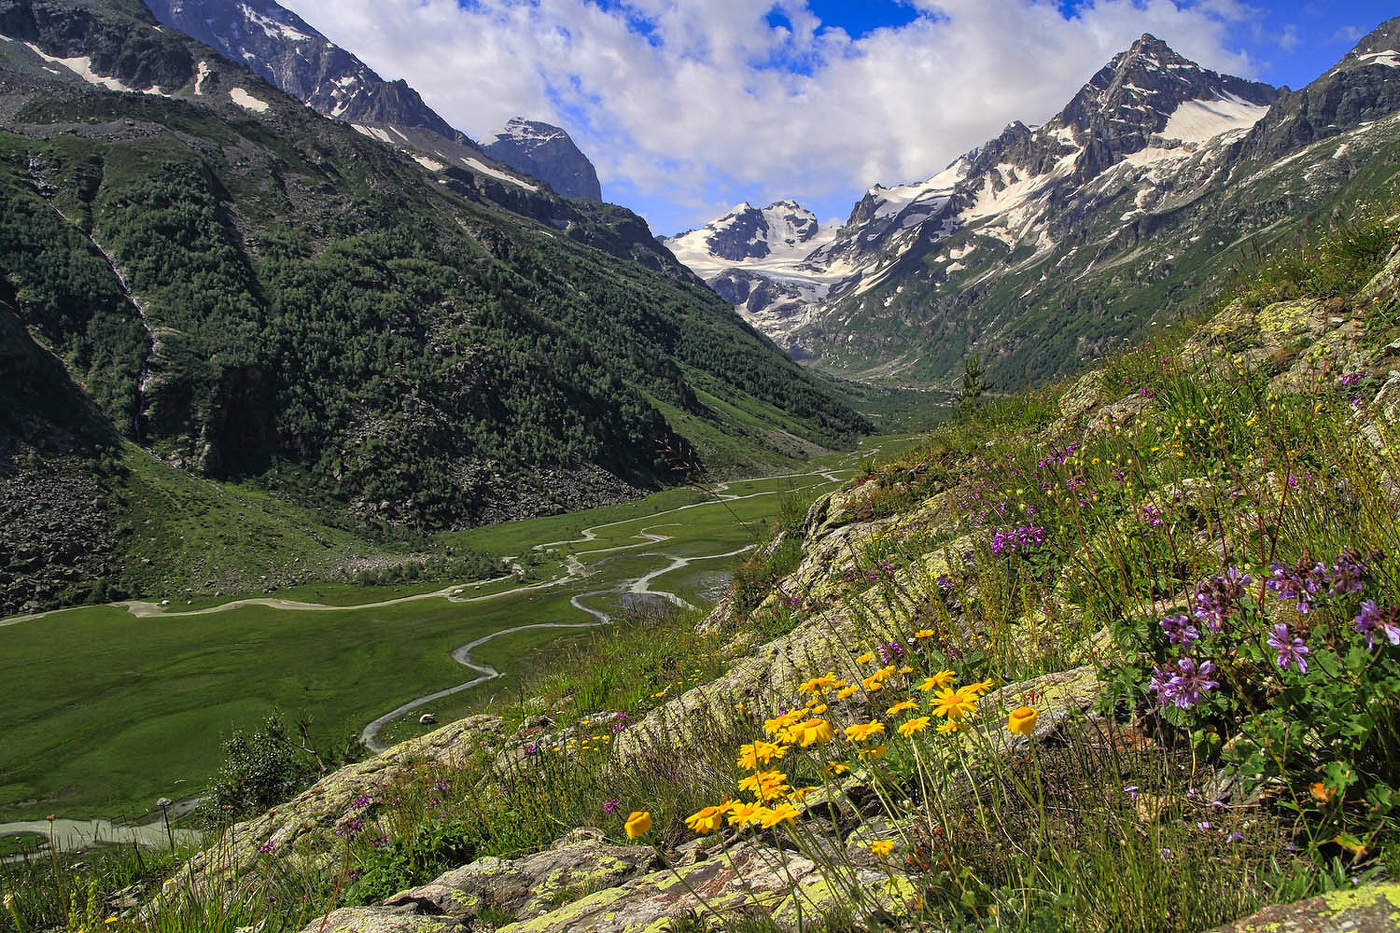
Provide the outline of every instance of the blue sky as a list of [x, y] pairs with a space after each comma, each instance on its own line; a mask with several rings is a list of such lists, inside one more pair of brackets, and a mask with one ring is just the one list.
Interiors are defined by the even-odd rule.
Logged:
[[1379, 22], [1400, 12], [1390, 3], [1309, 0], [800, 0], [318, 0], [282, 1], [388, 78], [406, 78], [449, 122], [480, 139], [517, 114], [565, 126], [598, 168], [606, 198], [639, 211], [660, 234], [700, 225], [742, 199], [761, 204], [791, 196], [824, 220], [843, 220], [866, 187], [924, 179], [1016, 118], [1032, 124], [1050, 118], [1094, 72], [1141, 33], [1150, 31], [1204, 66], [1297, 88], [1314, 79]]

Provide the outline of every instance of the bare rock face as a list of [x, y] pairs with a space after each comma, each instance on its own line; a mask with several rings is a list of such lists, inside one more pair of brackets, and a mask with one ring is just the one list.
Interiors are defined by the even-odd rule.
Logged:
[[486, 857], [449, 872], [430, 883], [398, 894], [384, 902], [385, 908], [411, 908], [427, 916], [444, 915], [465, 923], [489, 910], [493, 917], [509, 916], [518, 921], [542, 916], [569, 902], [617, 885], [659, 867], [659, 858], [652, 847], [607, 845], [597, 831], [577, 830], [545, 851], [512, 860]]
[[1271, 906], [1245, 919], [1218, 929], [1217, 933], [1331, 933], [1389, 933], [1400, 930], [1400, 884], [1392, 882], [1336, 892], [1286, 905]]
[[492, 157], [516, 170], [542, 180], [561, 196], [601, 201], [601, 189], [595, 168], [564, 129], [545, 123], [517, 117], [508, 122], [483, 149]]

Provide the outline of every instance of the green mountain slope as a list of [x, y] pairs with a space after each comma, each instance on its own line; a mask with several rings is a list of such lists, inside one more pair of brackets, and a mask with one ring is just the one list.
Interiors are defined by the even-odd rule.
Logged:
[[[653, 242], [642, 221], [619, 207], [577, 204], [461, 168], [432, 170], [316, 114], [186, 37], [161, 29], [134, 3], [22, 1], [0, 8], [0, 100], [0, 263], [30, 333], [55, 352], [117, 430], [171, 463], [221, 478], [253, 478], [293, 500], [347, 508], [360, 517], [424, 527], [445, 527], [615, 499], [685, 477], [697, 458], [737, 470], [779, 464], [802, 448], [844, 445], [867, 426], [746, 325]], [[127, 92], [93, 86], [94, 76]]]

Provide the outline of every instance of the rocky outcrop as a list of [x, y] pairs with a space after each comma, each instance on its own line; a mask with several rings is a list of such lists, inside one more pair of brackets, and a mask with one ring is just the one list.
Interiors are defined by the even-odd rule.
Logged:
[[1287, 905], [1271, 906], [1245, 919], [1220, 928], [1216, 933], [1391, 933], [1400, 929], [1400, 884], [1390, 882], [1334, 892]]
[[512, 168], [545, 182], [558, 194], [564, 197], [601, 201], [601, 189], [595, 168], [564, 129], [547, 123], [517, 117], [510, 120], [483, 148], [487, 154]]
[[332, 844], [336, 829], [347, 821], [357, 819], [383, 804], [382, 794], [418, 769], [431, 776], [435, 771], [461, 768], [478, 750], [498, 747], [502, 738], [502, 722], [495, 716], [476, 715], [450, 724], [423, 736], [403, 742], [378, 755], [329, 774], [289, 802], [225, 830], [220, 841], [192, 859], [187, 868], [188, 878], [209, 880], [224, 875], [235, 877], [249, 868], [261, 855], [288, 851], [295, 847], [324, 848]]

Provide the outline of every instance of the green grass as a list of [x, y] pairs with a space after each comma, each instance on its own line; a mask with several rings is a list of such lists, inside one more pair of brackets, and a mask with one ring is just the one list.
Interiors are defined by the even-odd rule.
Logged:
[[[441, 582], [384, 588], [317, 582], [274, 593], [276, 598], [344, 607], [335, 611], [291, 611], [254, 604], [195, 616], [177, 614], [227, 604], [235, 597], [172, 598], [165, 617], [140, 619], [118, 607], [80, 607], [0, 629], [0, 694], [13, 699], [0, 710], [0, 819], [37, 818], [55, 812], [65, 817], [119, 817], [146, 812], [155, 798], [196, 795], [221, 760], [221, 740], [235, 729], [253, 727], [273, 708], [311, 719], [313, 736], [334, 744], [358, 732], [368, 720], [408, 700], [470, 679], [470, 672], [450, 660], [450, 651], [475, 638], [521, 624], [591, 619], [568, 603], [574, 595], [609, 589], [670, 564], [673, 556], [701, 557], [754, 545], [765, 536], [785, 494], [808, 500], [833, 485], [819, 476], [735, 482], [726, 493], [746, 497], [724, 504], [695, 489], [673, 489], [637, 502], [442, 536], [442, 543], [498, 553], [529, 554], [534, 545], [579, 538], [586, 527], [607, 523], [592, 541], [552, 544], [531, 574], [538, 582], [560, 578], [570, 554], [589, 568], [587, 576], [568, 584], [485, 598], [520, 586], [518, 579], [460, 586], [465, 604], [433, 597], [368, 609], [364, 605], [443, 589]], [[224, 538], [250, 529], [283, 557], [352, 546], [346, 536], [304, 522], [305, 516], [262, 496], [248, 496], [158, 467], [146, 470], [133, 452], [135, 481], [162, 484], [172, 497], [169, 516], [152, 516], [152, 547], [166, 547], [181, 561], [203, 549], [229, 551]], [[441, 723], [483, 703], [519, 697], [521, 678], [550, 659], [571, 636], [566, 630], [535, 630], [508, 635], [480, 647], [473, 656], [500, 669], [504, 676], [468, 693], [412, 712], [383, 732], [388, 742], [422, 733], [417, 716], [431, 710]], [[697, 603], [741, 557], [699, 561], [653, 580], [652, 589], [675, 590], [684, 599]], [[616, 597], [590, 596], [588, 605], [615, 613]], [[672, 539], [654, 544], [636, 536], [647, 529]], [[829, 457], [817, 465], [830, 468], [843, 458]], [[193, 502], [200, 510], [198, 519], [186, 515]]]

